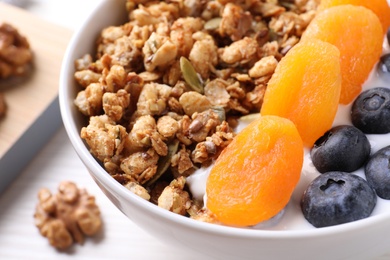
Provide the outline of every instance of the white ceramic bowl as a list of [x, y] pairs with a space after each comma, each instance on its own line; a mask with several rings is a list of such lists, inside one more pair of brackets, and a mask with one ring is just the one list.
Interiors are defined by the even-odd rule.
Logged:
[[94, 158], [79, 135], [81, 127], [86, 125], [86, 119], [78, 112], [73, 103], [78, 90], [73, 77], [74, 69], [74, 61], [87, 53], [93, 53], [96, 39], [101, 29], [109, 25], [120, 25], [126, 17], [124, 5], [125, 0], [106, 0], [94, 10], [83, 26], [75, 33], [69, 45], [62, 64], [59, 96], [62, 119], [71, 142], [79, 156], [89, 171], [91, 176], [111, 201], [130, 219], [142, 228], [163, 241], [189, 248], [213, 257], [217, 259], [348, 259], [370, 259], [390, 251], [390, 213], [376, 215], [360, 221], [332, 227], [317, 229], [312, 228], [291, 230], [269, 231], [237, 228], [222, 226], [199, 222], [164, 210], [134, 195], [111, 177]]

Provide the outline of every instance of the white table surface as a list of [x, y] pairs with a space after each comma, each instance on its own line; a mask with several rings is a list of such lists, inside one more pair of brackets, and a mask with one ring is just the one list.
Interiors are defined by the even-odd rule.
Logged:
[[[62, 126], [57, 133], [47, 143], [20, 175], [4, 193], [0, 195], [0, 259], [65, 259], [69, 258], [84, 259], [208, 259], [204, 255], [187, 252], [179, 246], [166, 245], [142, 230], [122, 214], [105, 196], [94, 182], [73, 149], [64, 128]], [[40, 188], [46, 187], [55, 192], [59, 183], [64, 180], [71, 180], [81, 187], [84, 187], [94, 196], [101, 210], [104, 223], [103, 231], [96, 237], [87, 239], [83, 246], [75, 245], [69, 251], [59, 252], [49, 245], [47, 240], [39, 234], [38, 230], [34, 225], [33, 215], [37, 201], [37, 193]], [[26, 9], [50, 22], [75, 30], [81, 24], [92, 7], [104, 0], [32, 0]], [[390, 253], [375, 260], [390, 259]]]

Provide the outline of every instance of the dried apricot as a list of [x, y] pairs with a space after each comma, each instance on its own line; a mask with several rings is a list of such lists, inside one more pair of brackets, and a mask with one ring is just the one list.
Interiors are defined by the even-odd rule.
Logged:
[[340, 50], [340, 57], [342, 84], [340, 99], [340, 104], [349, 104], [361, 92], [363, 84], [378, 60], [382, 52], [383, 32], [381, 24], [377, 16], [370, 10], [362, 6], [346, 5], [341, 5], [329, 8], [317, 14], [305, 31], [301, 40], [309, 40], [316, 38], [335, 45]]
[[390, 8], [388, 3], [387, 0], [369, 0], [371, 1], [363, 0], [321, 0], [321, 2], [318, 8], [318, 11], [322, 11], [329, 8], [334, 6], [351, 4], [352, 5], [363, 6], [369, 9], [375, 13], [378, 17], [382, 25], [383, 33], [385, 33], [389, 27], [390, 25]]
[[287, 118], [294, 122], [301, 136], [305, 146], [311, 147], [317, 139], [331, 127], [338, 108], [341, 87], [340, 64], [340, 58], [338, 49], [334, 46], [328, 43], [314, 39], [309, 41], [301, 42], [294, 46], [279, 63], [272, 77], [269, 82], [265, 93], [264, 100], [261, 110], [261, 115], [275, 115]]
[[206, 186], [207, 200], [207, 208], [215, 214], [216, 218], [224, 224], [236, 226], [250, 226], [273, 217], [286, 206], [299, 179], [303, 161], [303, 143], [295, 126], [290, 120], [275, 116], [262, 116], [243, 129], [223, 151], [216, 161], [209, 175]]

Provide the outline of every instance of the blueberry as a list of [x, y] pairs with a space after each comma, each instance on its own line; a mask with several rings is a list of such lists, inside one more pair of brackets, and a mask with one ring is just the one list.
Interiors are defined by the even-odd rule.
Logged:
[[311, 182], [303, 194], [301, 202], [301, 208], [304, 216], [314, 227], [326, 227], [350, 222], [365, 218], [370, 216], [376, 204], [377, 197], [374, 191], [363, 178], [353, 174], [341, 172], [328, 172], [320, 175]]
[[377, 66], [377, 70], [379, 75], [388, 78], [390, 78], [390, 53], [381, 56]]
[[388, 28], [386, 35], [388, 43], [390, 44], [390, 28]]
[[370, 155], [371, 147], [367, 137], [360, 130], [353, 126], [346, 125], [343, 125], [332, 128], [316, 141], [310, 152], [311, 158], [314, 165], [319, 172], [322, 173], [330, 171], [336, 171], [351, 172], [360, 168], [368, 159]]
[[360, 129], [365, 133], [370, 134], [382, 134], [390, 132], [390, 89], [382, 87], [372, 88], [361, 93], [353, 103], [351, 113], [351, 117], [353, 125]]
[[365, 168], [365, 175], [368, 183], [375, 191], [378, 196], [384, 199], [390, 200], [390, 146], [387, 146], [376, 152], [369, 160]]

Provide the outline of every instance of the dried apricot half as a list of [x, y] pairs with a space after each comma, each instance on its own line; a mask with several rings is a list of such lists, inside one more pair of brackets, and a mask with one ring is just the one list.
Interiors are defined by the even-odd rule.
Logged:
[[327, 9], [318, 13], [308, 26], [300, 41], [309, 40], [316, 38], [325, 41], [334, 45], [340, 50], [340, 57], [342, 84], [340, 99], [340, 104], [347, 104], [354, 100], [362, 89], [362, 85], [368, 77], [379, 58], [382, 52], [383, 34], [382, 26], [377, 16], [370, 10], [362, 6], [348, 5], [339, 5]]
[[389, 27], [390, 25], [390, 7], [387, 1], [388, 0], [368, 0], [370, 1], [364, 0], [321, 0], [321, 2], [319, 6], [318, 11], [322, 11], [329, 8], [334, 6], [351, 4], [352, 5], [363, 6], [369, 9], [375, 13], [378, 17], [382, 25], [383, 32], [385, 33]]
[[216, 218], [224, 224], [236, 226], [251, 226], [273, 217], [286, 206], [299, 179], [303, 161], [303, 143], [295, 126], [290, 120], [275, 116], [262, 116], [243, 129], [223, 151], [216, 161], [209, 175], [206, 186], [207, 200], [206, 204], [208, 209], [215, 214]]
[[340, 58], [338, 49], [331, 44], [319, 40], [313, 39], [313, 40], [301, 42], [294, 46], [279, 63], [272, 77], [269, 82], [265, 93], [264, 100], [261, 110], [261, 115], [275, 115], [287, 118], [294, 122], [301, 136], [305, 146], [311, 147], [317, 139], [325, 133], [331, 127], [338, 108], [341, 87], [340, 64]]

